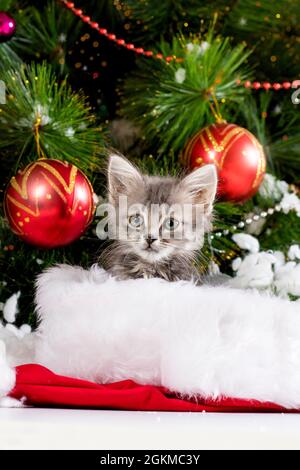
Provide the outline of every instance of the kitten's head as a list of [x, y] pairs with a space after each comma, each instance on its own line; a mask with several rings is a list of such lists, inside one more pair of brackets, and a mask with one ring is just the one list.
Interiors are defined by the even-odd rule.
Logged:
[[148, 176], [143, 174], [125, 158], [117, 155], [112, 155], [109, 160], [108, 171], [108, 186], [109, 202], [114, 206], [116, 217], [117, 233], [121, 233], [122, 245], [126, 248], [126, 252], [134, 254], [150, 263], [163, 261], [178, 254], [187, 256], [202, 247], [205, 233], [210, 229], [211, 223], [213, 202], [215, 197], [217, 185], [217, 177], [215, 165], [207, 165], [194, 171], [183, 178]]

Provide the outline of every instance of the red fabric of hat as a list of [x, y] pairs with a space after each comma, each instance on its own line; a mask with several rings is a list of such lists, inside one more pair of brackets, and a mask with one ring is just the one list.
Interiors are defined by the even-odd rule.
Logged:
[[108, 384], [98, 384], [83, 380], [61, 376], [54, 373], [42, 366], [35, 364], [28, 364], [16, 367], [16, 384], [9, 396], [18, 399], [25, 399], [25, 404], [35, 406], [108, 409], [121, 410], [167, 411], [218, 412], [292, 412], [269, 402], [262, 403], [255, 400], [250, 400], [222, 397], [216, 399], [203, 399], [198, 397], [197, 401], [184, 399], [164, 388], [147, 385], [141, 385], [129, 380]]

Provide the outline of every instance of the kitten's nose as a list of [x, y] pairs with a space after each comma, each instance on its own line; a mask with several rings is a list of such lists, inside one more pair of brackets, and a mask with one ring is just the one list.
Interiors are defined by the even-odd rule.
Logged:
[[157, 240], [157, 238], [154, 238], [150, 235], [149, 234], [146, 240], [148, 244], [149, 248], [153, 242]]

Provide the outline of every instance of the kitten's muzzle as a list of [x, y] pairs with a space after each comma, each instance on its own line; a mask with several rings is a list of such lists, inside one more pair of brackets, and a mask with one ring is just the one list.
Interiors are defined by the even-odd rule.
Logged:
[[157, 239], [158, 238], [155, 238], [149, 235], [146, 239], [146, 241], [145, 239], [147, 245], [146, 248], [147, 251], [151, 251], [153, 250], [155, 251], [152, 245]]
[[153, 236], [148, 236], [146, 239], [146, 241], [148, 245], [148, 247], [151, 247], [152, 243], [156, 241], [158, 239], [156, 238], [151, 237]]

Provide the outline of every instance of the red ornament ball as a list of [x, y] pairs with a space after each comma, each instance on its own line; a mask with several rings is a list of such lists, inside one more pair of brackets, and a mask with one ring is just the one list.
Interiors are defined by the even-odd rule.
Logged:
[[194, 135], [187, 143], [183, 151], [182, 157], [186, 166], [192, 169], [208, 164], [215, 164], [218, 171], [219, 180], [218, 189], [218, 196], [220, 200], [242, 202], [248, 199], [256, 193], [263, 179], [266, 168], [266, 160], [262, 146], [252, 133], [245, 129], [236, 125], [223, 122], [216, 124], [210, 125]]
[[82, 235], [92, 220], [95, 208], [93, 200], [93, 189], [87, 177], [74, 165], [54, 159], [42, 159], [28, 165], [24, 170], [20, 170], [11, 180], [6, 190], [4, 201], [5, 214], [13, 232], [26, 242], [44, 248], [52, 248], [69, 244]]
[[0, 42], [5, 42], [9, 40], [14, 35], [16, 28], [16, 24], [14, 19], [5, 12], [1, 11], [0, 12]]

